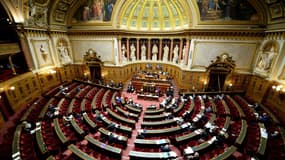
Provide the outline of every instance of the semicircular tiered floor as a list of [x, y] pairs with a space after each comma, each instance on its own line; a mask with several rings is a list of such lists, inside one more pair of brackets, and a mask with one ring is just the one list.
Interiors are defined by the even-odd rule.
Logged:
[[[260, 159], [285, 159], [284, 150], [284, 143], [281, 137], [277, 138], [271, 138], [269, 133], [275, 130], [281, 131], [278, 125], [271, 118], [269, 123], [264, 123], [256, 120], [253, 109], [248, 106], [249, 102], [239, 95], [230, 96], [226, 95], [221, 99], [214, 95], [204, 97], [199, 95], [191, 99], [188, 94], [183, 101], [176, 93], [175, 100], [163, 108], [158, 105], [167, 97], [160, 97], [158, 101], [154, 101], [138, 99], [136, 95], [132, 93], [127, 93], [123, 91], [79, 81], [74, 81], [64, 86], [68, 88], [65, 95], [61, 93], [59, 87], [55, 88], [37, 99], [25, 112], [21, 119], [34, 122], [36, 125], [35, 133], [31, 134], [24, 131], [22, 124], [18, 124], [13, 132], [12, 153], [8, 156], [14, 159], [32, 160], [41, 159], [54, 159], [58, 160], [69, 159], [91, 159], [106, 160], [121, 159], [125, 160], [132, 159], [142, 159], [146, 158], [153, 159], [183, 159], [195, 152], [199, 152], [199, 159], [249, 159], [254, 156]], [[49, 107], [50, 104], [58, 107], [58, 116], [50, 118], [48, 117]], [[73, 119], [66, 125], [62, 116], [70, 113], [73, 114]], [[217, 132], [212, 133], [208, 132], [206, 128], [211, 128], [212, 123], [218, 127]], [[171, 149], [167, 152], [161, 151], [161, 146], [169, 143]], [[128, 98], [120, 104], [115, 99], [116, 96]], [[131, 97], [135, 103], [141, 104], [141, 107], [126, 103]], [[218, 135], [225, 131], [228, 135], [227, 139]], [[138, 131], [144, 131], [143, 138], [138, 138]], [[209, 112], [205, 109], [212, 106], [212, 111]], [[3, 149], [9, 150], [11, 147], [7, 146]], [[101, 114], [101, 121], [96, 117]], [[156, 108], [148, 107], [156, 104]], [[265, 112], [262, 108], [259, 112]]]

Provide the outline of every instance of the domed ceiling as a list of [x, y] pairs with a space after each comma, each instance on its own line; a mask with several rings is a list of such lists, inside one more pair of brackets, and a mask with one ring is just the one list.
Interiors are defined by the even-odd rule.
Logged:
[[187, 28], [191, 20], [190, 21], [189, 16], [190, 18], [188, 5], [186, 1], [168, 0], [143, 0], [145, 1], [137, 0], [133, 0], [131, 1], [127, 1], [123, 6], [120, 11], [120, 18], [118, 22], [121, 29], [140, 30], [149, 30], [153, 31], [158, 30], [175, 30], [180, 29]]

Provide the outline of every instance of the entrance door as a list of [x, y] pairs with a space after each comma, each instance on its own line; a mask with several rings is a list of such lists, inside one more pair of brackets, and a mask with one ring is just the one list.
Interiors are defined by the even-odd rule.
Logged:
[[223, 90], [224, 85], [227, 75], [226, 73], [210, 73], [209, 81], [207, 89], [208, 92], [217, 92], [217, 91], [219, 92]]

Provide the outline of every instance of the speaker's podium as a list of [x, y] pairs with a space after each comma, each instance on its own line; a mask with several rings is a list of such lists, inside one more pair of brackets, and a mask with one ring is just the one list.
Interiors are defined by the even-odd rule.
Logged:
[[156, 87], [156, 84], [154, 83], [150, 83], [144, 82], [146, 83], [143, 83], [141, 90], [138, 92], [137, 97], [138, 99], [151, 100], [157, 100], [158, 102], [159, 97], [159, 93]]

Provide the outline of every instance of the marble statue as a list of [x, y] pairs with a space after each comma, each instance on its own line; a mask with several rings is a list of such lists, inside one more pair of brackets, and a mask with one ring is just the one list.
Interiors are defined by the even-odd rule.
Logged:
[[184, 45], [183, 48], [181, 58], [180, 64], [183, 65], [184, 65], [184, 58], [186, 57], [184, 57], [186, 53], [186, 45]]
[[136, 49], [133, 43], [132, 43], [130, 47], [131, 52], [130, 59], [131, 57], [131, 61], [135, 61], [136, 59], [136, 54], [135, 56], [136, 50]]
[[121, 52], [122, 54], [122, 61], [123, 63], [127, 62], [126, 51], [126, 49], [125, 44], [122, 44]]
[[142, 44], [141, 49], [141, 60], [146, 60], [146, 48], [145, 44]]
[[58, 52], [59, 50], [60, 59], [63, 65], [64, 64], [68, 64], [72, 63], [72, 60], [69, 54], [67, 48], [63, 45], [62, 41], [60, 44], [59, 42]]
[[174, 56], [173, 57], [173, 63], [177, 63], [178, 59], [178, 55], [179, 49], [178, 45], [176, 44], [174, 49], [173, 52]]
[[158, 48], [156, 44], [154, 44], [152, 50], [152, 60], [157, 60], [157, 58]]
[[163, 61], [166, 62], [168, 61], [169, 48], [167, 44], [166, 44], [163, 49], [164, 50], [163, 55]]
[[268, 71], [271, 67], [274, 56], [278, 53], [275, 52], [275, 49], [273, 45], [269, 50], [261, 51], [259, 60], [257, 64], [257, 69], [261, 71]]

